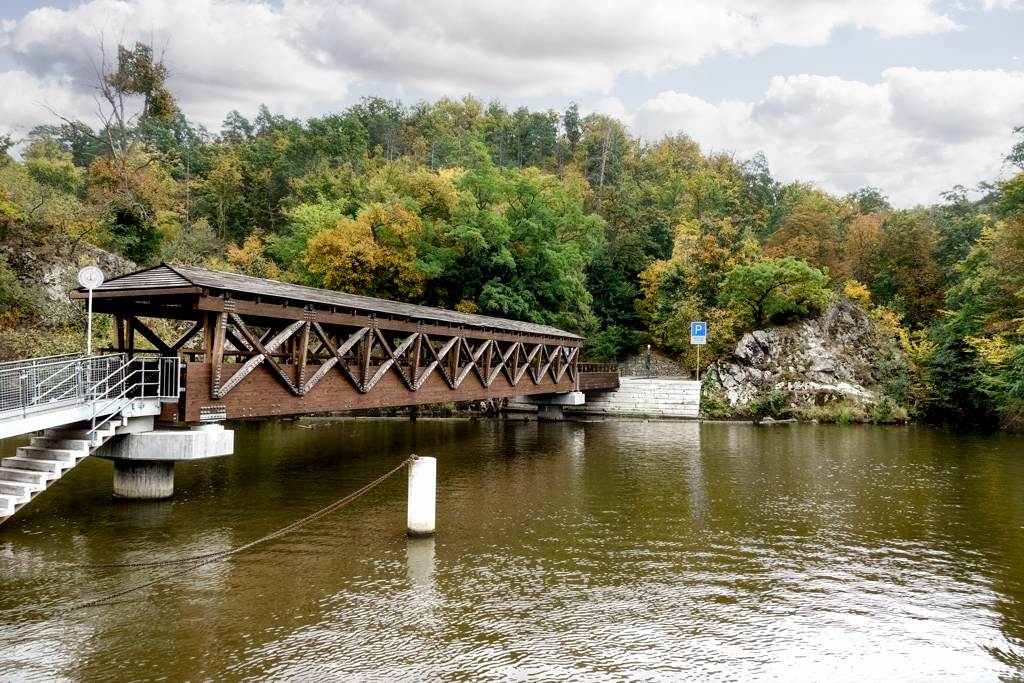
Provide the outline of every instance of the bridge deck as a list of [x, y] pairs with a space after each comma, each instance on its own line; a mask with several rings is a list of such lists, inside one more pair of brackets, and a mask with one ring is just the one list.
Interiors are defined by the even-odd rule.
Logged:
[[[570, 391], [580, 387], [579, 351], [585, 339], [553, 327], [371, 298], [175, 264], [162, 265], [110, 280], [93, 291], [94, 311], [115, 316], [115, 350], [131, 354], [151, 352], [185, 359], [185, 389], [177, 405], [169, 406], [163, 418], [186, 422], [470, 400]], [[618, 378], [606, 373], [585, 380], [586, 389], [614, 388]], [[175, 340], [164, 339], [150, 324], [153, 318], [174, 321]], [[85, 298], [87, 293], [81, 289], [72, 297]], [[148, 341], [147, 350], [135, 344]]]

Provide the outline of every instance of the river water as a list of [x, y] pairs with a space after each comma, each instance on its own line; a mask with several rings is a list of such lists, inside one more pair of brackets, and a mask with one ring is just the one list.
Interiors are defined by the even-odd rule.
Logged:
[[[1004, 681], [1024, 679], [1024, 462], [1021, 437], [962, 435], [936, 429], [622, 421], [548, 423], [500, 421], [354, 419], [341, 421], [237, 423], [234, 456], [177, 465], [174, 501], [130, 504], [111, 500], [112, 463], [89, 458], [0, 528], [0, 556], [77, 563], [131, 563], [224, 551], [249, 543], [336, 501], [381, 475], [413, 453], [438, 458], [437, 536], [410, 540], [405, 534], [406, 479], [401, 472], [353, 503], [290, 534], [176, 577], [182, 567], [111, 569], [0, 562], [0, 681]], [[68, 609], [163, 577], [155, 586], [82, 609]], [[7, 440], [0, 447], [5, 456], [24, 440]]]

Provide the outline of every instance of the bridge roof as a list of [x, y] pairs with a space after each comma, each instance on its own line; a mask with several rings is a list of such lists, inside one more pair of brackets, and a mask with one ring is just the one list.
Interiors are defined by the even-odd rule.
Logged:
[[[414, 322], [439, 323], [520, 333], [583, 340], [580, 336], [550, 326], [410, 304], [230, 273], [171, 263], [163, 263], [154, 267], [111, 279], [92, 291], [95, 298], [136, 296], [140, 299], [171, 295], [206, 294], [214, 296], [230, 293], [233, 298], [244, 298], [237, 295], [259, 297], [265, 301], [276, 300], [333, 307], [366, 313], [407, 318]], [[74, 298], [84, 298], [87, 290], [80, 288]]]

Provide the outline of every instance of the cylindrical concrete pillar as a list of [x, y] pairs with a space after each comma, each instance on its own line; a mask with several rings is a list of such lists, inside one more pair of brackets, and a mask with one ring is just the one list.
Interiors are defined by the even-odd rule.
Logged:
[[174, 461], [158, 461], [114, 459], [113, 495], [117, 498], [140, 500], [154, 500], [173, 497], [174, 481]]
[[436, 459], [429, 457], [415, 457], [409, 465], [408, 470], [408, 535], [415, 537], [431, 536], [435, 531], [436, 473]]

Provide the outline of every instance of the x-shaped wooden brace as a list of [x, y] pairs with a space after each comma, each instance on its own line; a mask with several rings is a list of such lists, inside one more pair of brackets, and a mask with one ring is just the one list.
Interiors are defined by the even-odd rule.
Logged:
[[292, 379], [270, 355], [297, 330], [305, 325], [305, 321], [298, 321], [290, 325], [280, 332], [264, 345], [249, 329], [237, 314], [229, 312], [229, 318], [246, 342], [257, 354], [248, 360], [228, 381], [214, 389], [213, 398], [218, 399], [222, 398], [260, 364], [266, 362], [268, 366], [294, 395], [301, 395], [300, 390]]

